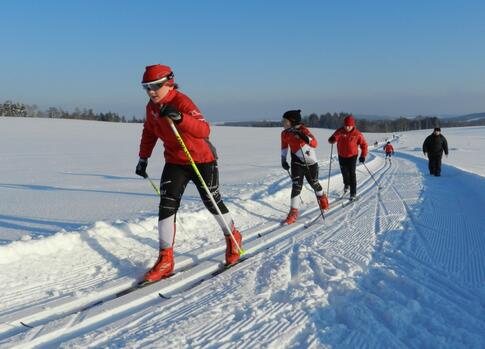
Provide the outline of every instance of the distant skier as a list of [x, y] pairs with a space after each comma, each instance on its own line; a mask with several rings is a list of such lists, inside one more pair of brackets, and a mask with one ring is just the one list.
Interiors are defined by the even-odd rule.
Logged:
[[[301, 110], [291, 110], [284, 113], [282, 118], [283, 130], [281, 134], [281, 163], [283, 168], [288, 171], [291, 169], [292, 187], [291, 196], [290, 211], [285, 221], [286, 224], [292, 224], [297, 220], [299, 213], [299, 202], [298, 197], [302, 191], [304, 177], [314, 190], [318, 199], [320, 209], [325, 210], [329, 208], [328, 199], [318, 179], [318, 171], [319, 171], [315, 149], [317, 146], [317, 141], [310, 131], [301, 123]], [[287, 161], [288, 148], [290, 148], [291, 158], [291, 168]]]
[[424, 155], [428, 157], [428, 166], [430, 175], [439, 176], [441, 175], [441, 164], [443, 152], [448, 156], [448, 146], [446, 138], [441, 134], [441, 129], [438, 127], [434, 129], [433, 133], [426, 138], [423, 144], [422, 148]]
[[[210, 128], [197, 107], [190, 98], [178, 91], [178, 86], [174, 82], [174, 75], [170, 67], [158, 64], [146, 67], [143, 77], [142, 85], [150, 99], [146, 107], [146, 118], [141, 139], [139, 155], [140, 159], [136, 167], [136, 174], [146, 178], [147, 161], [151, 154], [158, 139], [163, 140], [165, 163], [161, 178], [158, 231], [159, 235], [159, 257], [152, 269], [145, 274], [145, 281], [156, 281], [171, 275], [174, 267], [173, 245], [175, 240], [176, 226], [176, 216], [184, 190], [189, 181], [193, 181], [197, 188], [205, 206], [214, 216], [223, 231], [226, 242], [226, 264], [235, 264], [239, 259], [239, 253], [226, 228], [223, 220], [227, 222], [240, 247], [242, 239], [240, 232], [235, 228], [232, 218], [219, 193], [219, 177], [215, 149], [209, 141]], [[201, 174], [223, 215], [219, 216], [173, 132], [167, 118], [171, 119], [175, 124]]]
[[355, 200], [357, 183], [356, 178], [356, 163], [358, 155], [358, 147], [360, 147], [361, 151], [359, 162], [364, 164], [368, 151], [368, 146], [364, 137], [360, 131], [355, 128], [355, 120], [351, 114], [344, 119], [344, 126], [336, 130], [328, 140], [332, 144], [337, 143], [337, 149], [339, 157], [339, 162], [344, 184], [344, 195], [350, 188], [350, 200]]
[[389, 140], [383, 148], [384, 151], [386, 156], [385, 155], [385, 160], [389, 160], [390, 165], [391, 163], [391, 156], [394, 155], [394, 149]]

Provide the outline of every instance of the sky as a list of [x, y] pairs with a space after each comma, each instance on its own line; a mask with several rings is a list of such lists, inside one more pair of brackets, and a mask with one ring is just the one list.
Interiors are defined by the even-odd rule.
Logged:
[[461, 115], [485, 110], [485, 1], [475, 1], [334, 1], [171, 1], [45, 1], [5, 0], [0, 3], [0, 29], [2, 45], [0, 56], [0, 102], [10, 100], [47, 107], [54, 106], [66, 109], [91, 108], [98, 112], [113, 111], [129, 117], [143, 117], [147, 98], [140, 85], [145, 66], [159, 63], [171, 66], [181, 91], [190, 96], [209, 121], [261, 119], [279, 119], [285, 110], [299, 108], [304, 114], [342, 111], [363, 114], [398, 116], [427, 115]]

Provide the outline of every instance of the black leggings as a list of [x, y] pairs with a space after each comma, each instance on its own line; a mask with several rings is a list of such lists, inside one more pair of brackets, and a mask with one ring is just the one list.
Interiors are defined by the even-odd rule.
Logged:
[[291, 197], [294, 198], [300, 194], [303, 186], [303, 179], [306, 178], [311, 187], [317, 192], [319, 192], [323, 190], [319, 182], [318, 177], [319, 168], [317, 163], [308, 166], [308, 168], [303, 164], [298, 163], [292, 161], [291, 166], [292, 188]]
[[350, 186], [350, 195], [355, 197], [356, 193], [356, 185], [357, 187], [356, 178], [356, 164], [357, 156], [347, 158], [339, 157], [339, 163], [341, 171], [343, 177], [343, 181], [345, 186]]
[[[197, 188], [205, 206], [212, 214], [217, 215], [217, 211], [213, 205], [197, 175], [191, 165], [183, 165], [166, 163], [163, 170], [160, 186], [161, 195], [159, 209], [159, 221], [176, 214], [179, 208], [182, 196], [189, 181], [193, 181]], [[228, 210], [221, 198], [219, 191], [219, 182], [217, 161], [208, 163], [197, 164], [199, 171], [222, 214], [228, 213]]]

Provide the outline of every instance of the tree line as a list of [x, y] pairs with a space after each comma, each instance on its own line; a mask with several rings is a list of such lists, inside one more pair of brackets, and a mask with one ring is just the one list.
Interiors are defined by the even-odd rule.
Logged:
[[[441, 119], [435, 116], [422, 116], [420, 115], [413, 118], [408, 118], [402, 117], [395, 119], [378, 120], [356, 119], [356, 127], [363, 132], [378, 132], [385, 133], [427, 129], [431, 129], [437, 127], [453, 127], [472, 126], [485, 125], [485, 118], [469, 121], [451, 120]], [[316, 128], [336, 129], [342, 127], [344, 118], [351, 114], [346, 112], [336, 113], [328, 113], [319, 115], [315, 113], [302, 117], [303, 123], [309, 127]], [[281, 121], [272, 121], [264, 120], [262, 121], [226, 122], [223, 124], [226, 126], [241, 126], [264, 127], [281, 127]]]
[[76, 108], [71, 112], [61, 109], [63, 108], [50, 107], [46, 110], [42, 110], [36, 105], [27, 105], [22, 103], [7, 101], [0, 104], [0, 116], [21, 117], [33, 117], [46, 118], [67, 119], [90, 120], [110, 122], [143, 122], [143, 120], [138, 119], [134, 116], [130, 119], [113, 112], [101, 113], [96, 113], [91, 109], [83, 108], [85, 109]]

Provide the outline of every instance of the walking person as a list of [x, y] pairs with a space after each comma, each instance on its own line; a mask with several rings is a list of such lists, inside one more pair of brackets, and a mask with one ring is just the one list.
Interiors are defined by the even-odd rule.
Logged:
[[356, 163], [359, 151], [359, 146], [361, 151], [359, 159], [359, 163], [364, 163], [368, 152], [368, 146], [364, 137], [360, 131], [355, 128], [355, 120], [351, 114], [344, 118], [344, 126], [336, 130], [328, 140], [332, 144], [337, 143], [337, 147], [339, 162], [344, 184], [344, 195], [350, 188], [350, 200], [352, 201], [356, 199], [357, 190], [356, 171]]
[[[143, 77], [142, 84], [149, 98], [146, 108], [146, 117], [141, 138], [139, 153], [139, 161], [136, 167], [136, 174], [147, 178], [146, 168], [154, 147], [159, 139], [163, 142], [165, 163], [161, 177], [158, 231], [159, 235], [159, 256], [157, 262], [145, 275], [145, 281], [153, 282], [172, 275], [174, 267], [174, 260], [173, 249], [176, 232], [176, 216], [184, 190], [190, 180], [194, 183], [206, 208], [212, 213], [219, 224], [224, 234], [226, 242], [226, 251], [225, 256], [227, 264], [235, 264], [239, 259], [239, 249], [230, 235], [231, 231], [241, 249], [242, 236], [235, 227], [232, 218], [219, 193], [219, 178], [216, 151], [209, 140], [210, 127], [197, 107], [189, 97], [179, 91], [171, 67], [158, 64], [146, 67]], [[212, 202], [175, 135], [168, 118], [174, 123], [190, 154], [223, 216], [219, 215]], [[227, 226], [232, 230], [227, 232]]]
[[394, 149], [389, 140], [384, 147], [383, 148], [383, 149], [385, 153], [385, 161], [389, 160], [389, 164], [391, 164], [391, 156], [394, 155]]
[[[318, 175], [319, 169], [315, 149], [318, 143], [316, 139], [312, 134], [309, 129], [304, 126], [301, 121], [301, 110], [291, 110], [284, 113], [282, 119], [282, 124], [284, 129], [281, 134], [281, 163], [283, 168], [288, 171], [291, 169], [292, 187], [289, 213], [284, 223], [291, 224], [295, 222], [299, 215], [299, 206], [300, 202], [298, 198], [302, 190], [304, 177], [315, 192], [319, 206], [321, 210], [327, 210], [329, 207], [328, 199], [318, 179]], [[288, 148], [290, 149], [291, 157], [291, 167], [287, 161]]]
[[447, 157], [448, 155], [448, 144], [446, 139], [441, 133], [441, 129], [438, 127], [436, 127], [431, 135], [426, 138], [423, 144], [422, 148], [424, 155], [428, 157], [428, 166], [430, 175], [439, 176], [441, 175], [441, 164], [443, 153], [443, 151]]

